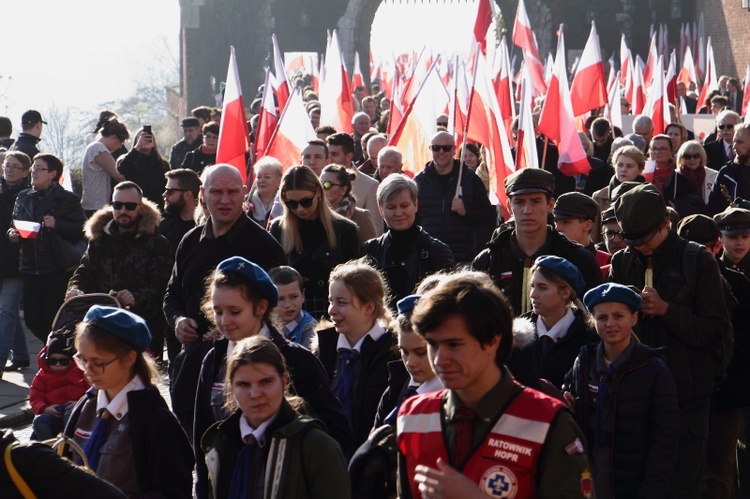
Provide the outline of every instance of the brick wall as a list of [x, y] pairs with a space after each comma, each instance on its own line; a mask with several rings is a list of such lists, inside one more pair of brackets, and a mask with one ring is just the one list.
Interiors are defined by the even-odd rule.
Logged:
[[744, 78], [747, 65], [750, 61], [750, 11], [742, 9], [742, 0], [696, 0], [696, 21], [702, 11], [704, 16], [706, 36], [711, 36], [718, 73]]

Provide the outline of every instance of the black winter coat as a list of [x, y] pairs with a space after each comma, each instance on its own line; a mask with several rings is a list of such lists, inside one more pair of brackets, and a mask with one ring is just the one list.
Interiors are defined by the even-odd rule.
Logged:
[[[392, 305], [404, 297], [413, 293], [416, 287], [426, 276], [442, 270], [451, 270], [455, 264], [451, 250], [445, 243], [429, 235], [425, 230], [420, 227], [418, 234], [411, 244], [411, 250], [409, 254], [402, 262], [396, 261], [391, 251], [391, 246], [393, 242], [393, 232], [389, 230], [378, 238], [368, 240], [362, 247], [362, 256], [368, 256], [375, 261], [377, 269], [383, 272], [388, 282], [392, 295]], [[398, 279], [390, 277], [395, 273], [403, 274]], [[401, 282], [400, 287], [396, 282]]]
[[52, 252], [53, 248], [50, 238], [50, 231], [54, 231], [60, 236], [73, 244], [83, 239], [83, 226], [86, 219], [86, 215], [81, 205], [80, 198], [73, 193], [66, 190], [54, 181], [45, 191], [38, 191], [32, 188], [23, 191], [18, 195], [13, 212], [13, 219], [42, 223], [45, 215], [55, 216], [55, 229], [42, 227], [36, 239], [20, 239], [21, 255], [19, 269], [21, 274], [36, 275], [45, 275], [69, 269], [57, 268]]
[[583, 346], [575, 364], [566, 378], [565, 387], [576, 399], [574, 418], [586, 434], [590, 461], [593, 465], [597, 497], [665, 497], [677, 459], [679, 424], [679, 410], [674, 380], [669, 370], [659, 356], [659, 351], [642, 344], [633, 344], [620, 355], [625, 357], [632, 346], [629, 358], [614, 359], [615, 372], [607, 381], [609, 392], [601, 427], [598, 426], [596, 386], [601, 375], [597, 371], [596, 359], [598, 344]]
[[461, 216], [451, 210], [452, 201], [455, 195], [458, 178], [459, 160], [455, 158], [452, 172], [445, 176], [439, 175], [432, 162], [427, 163], [423, 171], [416, 175], [414, 179], [419, 188], [416, 222], [433, 237], [445, 243], [451, 250], [456, 262], [470, 262], [486, 242], [495, 226], [496, 216], [481, 179], [470, 169], [463, 164], [460, 196], [464, 203], [467, 215]]
[[721, 187], [725, 186], [732, 201], [739, 197], [746, 199], [750, 199], [750, 166], [743, 166], [736, 162], [732, 162], [722, 166], [718, 165], [719, 172], [709, 197], [708, 210], [711, 215], [717, 214], [725, 209], [729, 206], [729, 201], [722, 193]]
[[30, 184], [30, 180], [28, 176], [16, 186], [11, 189], [4, 176], [0, 178], [0, 279], [15, 277], [19, 277], [19, 260], [20, 244], [10, 242], [7, 236], [7, 232], [12, 225], [13, 211], [16, 199], [19, 193], [24, 190], [29, 188]]
[[128, 180], [134, 182], [140, 186], [143, 192], [143, 196], [158, 206], [162, 206], [163, 200], [162, 196], [166, 185], [165, 173], [170, 170], [170, 164], [154, 149], [147, 155], [140, 152], [133, 148], [126, 154], [118, 159], [117, 164], [117, 170]]

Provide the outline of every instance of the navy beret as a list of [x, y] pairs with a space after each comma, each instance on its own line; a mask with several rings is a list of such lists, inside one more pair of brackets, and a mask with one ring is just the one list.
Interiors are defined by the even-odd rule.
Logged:
[[567, 260], [558, 256], [546, 255], [537, 258], [533, 265], [544, 267], [555, 273], [573, 288], [577, 293], [581, 293], [586, 287], [586, 283], [579, 269]]
[[403, 298], [397, 302], [397, 309], [399, 314], [404, 314], [404, 313], [412, 311], [421, 297], [421, 295], [410, 295]]
[[633, 310], [638, 311], [641, 305], [641, 296], [628, 286], [616, 283], [604, 283], [590, 290], [584, 295], [583, 300], [584, 304], [590, 311], [598, 304], [606, 302], [618, 302], [626, 305]]
[[150, 345], [152, 337], [145, 320], [139, 316], [127, 310], [109, 306], [93, 305], [85, 315], [84, 322], [97, 327], [119, 338], [140, 352], [145, 351]]
[[217, 272], [233, 273], [238, 275], [249, 281], [252, 286], [254, 286], [269, 303], [270, 308], [276, 307], [278, 300], [278, 289], [264, 269], [252, 262], [239, 256], [235, 256], [224, 260], [216, 268]]

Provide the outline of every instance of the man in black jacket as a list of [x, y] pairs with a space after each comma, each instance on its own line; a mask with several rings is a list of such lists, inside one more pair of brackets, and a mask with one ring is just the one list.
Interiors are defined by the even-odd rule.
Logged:
[[[414, 179], [419, 187], [417, 221], [430, 235], [446, 243], [451, 250], [457, 263], [469, 262], [484, 245], [495, 226], [495, 214], [481, 179], [470, 169], [455, 159], [455, 140], [449, 132], [439, 132], [430, 140], [433, 158]], [[460, 187], [457, 192], [460, 171]]]
[[42, 118], [40, 113], [35, 110], [29, 110], [22, 115], [22, 131], [19, 135], [18, 139], [10, 149], [26, 153], [32, 159], [40, 152], [36, 144], [41, 140], [40, 137], [42, 132], [43, 126], [47, 124]]

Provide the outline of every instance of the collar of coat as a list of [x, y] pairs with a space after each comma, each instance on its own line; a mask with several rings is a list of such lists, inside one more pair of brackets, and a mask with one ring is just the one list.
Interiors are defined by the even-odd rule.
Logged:
[[[86, 237], [90, 240], [94, 240], [101, 236], [105, 232], [110, 234], [110, 226], [113, 221], [113, 214], [111, 206], [108, 205], [95, 212], [93, 216], [87, 221], [84, 228]], [[137, 236], [146, 235], [152, 235], [156, 232], [161, 216], [157, 206], [152, 202], [144, 198], [142, 199], [143, 209], [143, 213], [137, 227]]]

